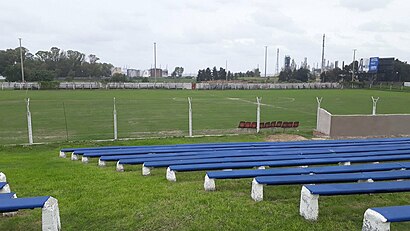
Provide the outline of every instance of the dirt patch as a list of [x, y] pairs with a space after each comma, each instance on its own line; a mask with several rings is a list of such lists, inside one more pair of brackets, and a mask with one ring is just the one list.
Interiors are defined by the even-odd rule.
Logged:
[[266, 138], [266, 141], [271, 142], [278, 142], [295, 141], [301, 141], [306, 140], [308, 139], [302, 136], [291, 134], [274, 134], [276, 135], [271, 135]]

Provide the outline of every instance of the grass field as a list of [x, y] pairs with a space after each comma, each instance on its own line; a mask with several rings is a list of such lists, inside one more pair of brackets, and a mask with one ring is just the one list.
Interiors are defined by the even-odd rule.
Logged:
[[[198, 91], [176, 90], [117, 90], [37, 91], [0, 91], [0, 144], [16, 144], [27, 143], [27, 132], [26, 111], [24, 99], [29, 97], [31, 101], [31, 109], [33, 125], [34, 142], [50, 142], [70, 140], [97, 140], [113, 138], [113, 97], [117, 98], [118, 126], [119, 138], [136, 138], [145, 136], [183, 136], [188, 134], [188, 108], [187, 97], [193, 97], [193, 119], [194, 135], [232, 133], [241, 120], [256, 121], [256, 96], [262, 97], [261, 120], [266, 121], [280, 120], [285, 121], [300, 121], [301, 125], [299, 133], [303, 135], [310, 135], [316, 123], [316, 95], [324, 98], [322, 106], [334, 114], [371, 113], [371, 96], [379, 96], [378, 113], [410, 113], [410, 96], [408, 92], [399, 92], [367, 90], [287, 90], [235, 91]], [[67, 132], [66, 130], [65, 115], [67, 119]]]
[[[165, 169], [154, 169], [151, 176], [145, 177], [141, 176], [141, 169], [137, 166], [122, 173], [115, 172], [114, 163], [104, 168], [98, 168], [95, 160], [88, 164], [58, 158], [58, 152], [61, 147], [107, 145], [114, 143], [94, 143], [84, 142], [41, 145], [26, 147], [16, 146], [0, 147], [0, 169], [6, 173], [12, 190], [20, 197], [51, 195], [59, 200], [60, 211], [63, 230], [307, 230], [360, 230], [364, 211], [369, 207], [409, 204], [410, 193], [382, 194], [371, 195], [324, 197], [320, 201], [320, 213], [318, 222], [308, 222], [298, 215], [299, 208], [300, 186], [266, 187], [264, 201], [257, 203], [250, 199], [251, 179], [217, 181], [217, 192], [204, 192], [203, 187], [204, 172], [188, 173], [178, 173], [178, 182], [170, 183], [165, 178]], [[140, 145], [186, 143], [240, 141], [263, 141], [264, 135], [242, 135], [233, 137], [179, 138], [118, 142], [114, 144], [129, 145]], [[7, 218], [0, 218], [0, 230], [41, 230], [41, 209], [20, 211], [17, 217]], [[409, 223], [392, 224], [393, 231], [409, 230]]]

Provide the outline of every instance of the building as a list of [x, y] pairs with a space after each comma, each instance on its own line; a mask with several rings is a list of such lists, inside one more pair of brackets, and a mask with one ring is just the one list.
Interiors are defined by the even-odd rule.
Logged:
[[162, 77], [162, 70], [158, 68], [151, 68], [150, 70], [149, 68], [150, 77]]
[[111, 70], [111, 76], [113, 76], [115, 74], [123, 74], [123, 71], [121, 67], [113, 67]]
[[141, 71], [136, 69], [127, 69], [127, 77], [132, 78], [143, 76], [141, 74]]
[[284, 65], [285, 63], [284, 68], [286, 70], [290, 70], [291, 66], [291, 60], [290, 56], [285, 56], [285, 61]]

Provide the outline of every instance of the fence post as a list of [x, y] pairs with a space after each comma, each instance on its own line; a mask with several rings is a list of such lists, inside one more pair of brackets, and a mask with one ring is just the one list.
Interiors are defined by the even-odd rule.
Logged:
[[30, 108], [29, 109], [30, 105], [30, 98], [27, 98], [26, 102], [27, 114], [28, 130], [28, 135], [29, 145], [32, 145], [33, 143], [32, 126], [32, 122]]
[[377, 103], [379, 99], [379, 97], [375, 98], [373, 96], [371, 97], [373, 102], [373, 106], [372, 115], [376, 115]]
[[114, 96], [113, 114], [114, 122], [114, 140], [117, 140], [118, 138], [117, 123], [117, 117], [116, 104], [116, 100]]
[[260, 129], [260, 106], [261, 100], [262, 98], [260, 97], [255, 98], [257, 99], [257, 120], [256, 124], [257, 122], [256, 132], [259, 133]]
[[190, 97], [188, 97], [189, 109], [189, 137], [192, 137], [193, 136], [192, 127], [192, 98]]
[[318, 127], [320, 119], [320, 115], [321, 103], [323, 99], [323, 97], [316, 97], [317, 103], [317, 127]]

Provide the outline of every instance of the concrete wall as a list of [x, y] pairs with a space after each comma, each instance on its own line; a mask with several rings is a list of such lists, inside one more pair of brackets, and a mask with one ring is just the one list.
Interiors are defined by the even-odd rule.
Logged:
[[324, 109], [320, 108], [318, 111], [318, 117], [316, 130], [321, 133], [328, 135], [330, 135], [331, 130], [331, 126], [332, 116], [329, 112]]
[[316, 131], [331, 137], [358, 137], [381, 136], [393, 136], [410, 135], [410, 114], [391, 114], [369, 115], [333, 115], [324, 109], [320, 108], [317, 113], [317, 124]]
[[389, 136], [410, 135], [410, 115], [406, 114], [398, 115], [393, 114], [389, 115], [346, 115], [340, 116], [332, 115], [331, 122], [330, 137], [356, 136]]

